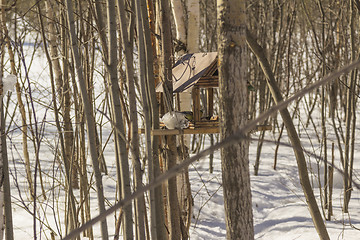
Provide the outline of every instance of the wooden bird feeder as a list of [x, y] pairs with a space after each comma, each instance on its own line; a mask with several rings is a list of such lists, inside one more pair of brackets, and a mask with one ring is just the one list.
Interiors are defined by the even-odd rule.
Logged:
[[[189, 128], [181, 130], [173, 129], [161, 129], [153, 131], [153, 135], [161, 135], [209, 133], [219, 133], [219, 122], [217, 116], [213, 116], [214, 112], [214, 88], [218, 88], [217, 59], [217, 52], [211, 52], [209, 53], [202, 53], [186, 54], [177, 61], [172, 70], [173, 78], [173, 93], [191, 92], [192, 100], [192, 108], [193, 118], [189, 126]], [[200, 102], [200, 89], [206, 89], [207, 105], [202, 108]], [[161, 93], [163, 92], [163, 87], [161, 83], [156, 87], [156, 92]], [[208, 116], [202, 116], [202, 109]]]
[[[193, 119], [187, 129], [156, 129], [151, 133], [154, 135], [178, 135], [180, 134], [219, 133], [219, 123], [218, 116], [214, 116], [214, 89], [219, 87], [217, 61], [217, 52], [210, 52], [208, 53], [200, 53], [186, 54], [177, 61], [172, 70], [173, 78], [173, 93], [191, 92], [192, 100], [192, 105]], [[200, 94], [201, 89], [205, 89], [206, 93], [206, 106], [201, 107]], [[156, 92], [163, 93], [163, 87], [161, 83], [156, 88]], [[203, 116], [201, 110], [205, 110], [206, 116]], [[259, 130], [268, 130], [269, 127], [261, 128]]]

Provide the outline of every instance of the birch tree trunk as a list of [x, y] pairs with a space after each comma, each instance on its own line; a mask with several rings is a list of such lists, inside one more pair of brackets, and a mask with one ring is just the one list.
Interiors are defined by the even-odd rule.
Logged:
[[171, 6], [175, 24], [176, 30], [176, 41], [175, 52], [177, 52], [180, 56], [184, 54], [187, 50], [187, 39], [185, 21], [184, 11], [184, 7], [182, 1], [176, 0], [171, 0]]
[[[199, 52], [200, 20], [200, 0], [187, 0], [187, 17], [188, 15], [187, 24], [187, 37], [186, 46], [189, 53], [194, 53]], [[191, 219], [192, 211], [192, 203], [191, 186], [189, 178], [188, 169], [178, 176], [178, 181], [181, 186], [178, 187], [179, 195], [179, 201], [182, 219], [183, 224], [181, 225], [185, 228], [182, 233], [189, 231]], [[181, 111], [192, 111], [192, 101], [191, 92], [184, 92], [179, 94], [180, 103], [179, 104]], [[183, 147], [181, 156], [188, 156], [188, 152], [190, 148], [191, 135], [182, 135], [180, 137], [182, 141], [180, 141], [181, 145], [187, 148]], [[183, 161], [180, 156], [178, 160]]]
[[[194, 53], [199, 51], [199, 32], [200, 24], [199, 20], [200, 16], [200, 11], [199, 0], [187, 0], [187, 19], [185, 19], [184, 12], [184, 6], [182, 1], [172, 0], [171, 3], [176, 29], [176, 36], [175, 53], [179, 56], [183, 55], [187, 52]], [[191, 188], [187, 169], [177, 177], [179, 205], [182, 219], [181, 223], [183, 235], [187, 235], [189, 231], [192, 208], [192, 203]], [[182, 92], [178, 94], [178, 101], [176, 102], [177, 110], [184, 111], [192, 111], [192, 103], [191, 92]], [[178, 136], [179, 152], [178, 162], [181, 162], [188, 154], [191, 140], [190, 135], [181, 135], [183, 136]]]
[[[74, 16], [72, 4], [71, 0], [66, 0], [67, 14], [67, 18], [69, 27], [71, 47], [72, 51], [80, 89], [80, 93], [81, 93], [86, 121], [90, 153], [93, 167], [94, 171], [95, 179], [98, 201], [98, 205], [100, 214], [105, 211], [105, 202], [103, 190], [102, 178], [101, 173], [99, 167], [99, 161], [96, 143], [95, 123], [94, 119], [92, 115], [92, 108], [87, 94], [87, 90], [85, 80], [83, 74], [83, 70], [82, 65], [80, 60], [79, 49], [77, 41], [77, 36], [75, 31]], [[101, 232], [103, 240], [107, 240], [108, 236], [107, 223], [105, 218], [101, 223]]]
[[[99, 1], [95, 1], [95, 6], [97, 18], [96, 16], [95, 19], [98, 29], [98, 33], [101, 45], [103, 49], [102, 53], [103, 55], [104, 61], [107, 61], [108, 57], [108, 47], [106, 41], [106, 36], [105, 25], [103, 21], [103, 12], [101, 7], [102, 3]], [[99, 137], [96, 129], [97, 125], [95, 125], [96, 143], [97, 149], [99, 156], [99, 163], [100, 171], [106, 174], [107, 174], [107, 168], [102, 150], [102, 149]], [[87, 78], [88, 86], [91, 85], [92, 81], [92, 77], [93, 75], [89, 65], [83, 64], [87, 66], [85, 71]], [[94, 91], [93, 91], [92, 87], [88, 88], [88, 93], [90, 101], [91, 103], [93, 97], [92, 95]], [[87, 38], [88, 39], [83, 39], [84, 45], [87, 46], [87, 42], [90, 42], [91, 40]], [[89, 59], [88, 61], [89, 56], [84, 58], [84, 62], [90, 63]], [[93, 66], [94, 62], [92, 60], [91, 65]], [[91, 25], [87, 24], [86, 24], [88, 28]], [[92, 58], [94, 57], [94, 54], [91, 54]], [[85, 49], [90, 49], [87, 47], [85, 47]], [[84, 19], [81, 16], [80, 19]], [[83, 52], [87, 52], [89, 51], [85, 51]], [[81, 6], [81, 4], [78, 5]], [[86, 35], [88, 34], [83, 34]]]
[[[247, 73], [246, 32], [246, 11], [245, 0], [217, 0], [218, 20], [218, 57], [219, 61], [220, 121], [220, 133], [221, 139], [228, 137], [248, 121]], [[224, 198], [225, 215], [227, 234], [227, 239], [254, 239], [253, 219], [252, 210], [248, 153], [249, 149], [249, 141], [241, 141], [243, 142], [226, 147], [221, 150], [222, 168], [222, 175]]]
[[199, 51], [199, 46], [200, 26], [200, 5], [199, 0], [188, 0], [188, 6], [187, 4], [188, 14], [188, 18], [187, 39], [187, 48], [191, 54]]
[[[143, 20], [144, 22], [142, 11], [144, 1], [135, 0], [136, 12], [138, 35], [138, 41], [139, 63], [140, 68], [139, 71], [140, 87], [141, 93], [143, 110], [145, 125], [145, 135], [146, 155], [148, 160], [148, 164], [149, 180], [153, 178], [153, 162], [151, 144], [151, 120], [150, 116], [151, 116], [149, 105], [149, 101], [147, 87], [147, 79], [146, 72], [147, 72], [145, 48], [144, 29]], [[150, 199], [151, 221], [152, 219], [151, 229], [152, 235], [155, 235], [156, 224], [154, 225], [156, 218], [154, 204], [154, 199], [153, 190], [150, 193]]]

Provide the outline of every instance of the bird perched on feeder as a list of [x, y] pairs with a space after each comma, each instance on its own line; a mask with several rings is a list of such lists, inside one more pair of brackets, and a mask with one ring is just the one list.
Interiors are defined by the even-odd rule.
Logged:
[[193, 121], [194, 116], [193, 118], [193, 112], [191, 111], [180, 111], [182, 112], [178, 112], [184, 114], [186, 119], [189, 121]]
[[253, 85], [250, 85], [252, 84], [248, 81], [247, 80], [247, 85], [248, 91], [256, 91], [256, 90]]
[[188, 115], [185, 113], [176, 111], [172, 111], [165, 114], [163, 116], [160, 120], [163, 122], [167, 129], [183, 129], [188, 127], [189, 125], [189, 121], [186, 116]]

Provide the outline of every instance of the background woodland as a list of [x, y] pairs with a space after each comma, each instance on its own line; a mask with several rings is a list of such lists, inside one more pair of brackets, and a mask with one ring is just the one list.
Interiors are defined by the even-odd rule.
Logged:
[[[172, 94], [171, 69], [177, 58], [186, 53], [218, 51], [222, 34], [218, 27], [220, 4], [209, 0], [148, 0], [60, 1], [54, 0], [26, 1], [1, 0], [0, 79], [10, 74], [16, 75], [18, 80], [14, 92], [3, 96], [1, 130], [3, 181], [1, 199], [4, 203], [5, 227], [6, 239], [13, 239], [11, 204], [15, 204], [26, 210], [33, 220], [33, 238], [43, 236], [47, 239], [62, 239], [68, 234], [146, 185], [168, 170], [176, 166], [203, 150], [206, 143], [213, 146], [223, 140], [219, 134], [163, 137], [151, 136], [151, 129], [159, 129], [159, 101], [166, 102], [165, 112], [180, 108], [179, 97]], [[318, 0], [249, 0], [241, 1], [246, 27], [240, 24], [247, 70], [244, 78], [254, 89], [241, 92], [248, 100], [248, 121], [256, 119], [275, 105], [339, 69], [359, 59], [359, 31], [360, 1]], [[343, 212], [347, 214], [357, 174], [354, 170], [357, 127], [359, 88], [358, 71], [353, 69], [301, 97], [276, 113], [270, 114], [258, 124], [271, 125], [272, 130], [258, 132], [256, 159], [253, 167], [255, 176], [260, 170], [264, 136], [270, 137], [274, 145], [274, 170], [277, 166], [278, 153], [285, 132], [292, 136], [285, 144], [292, 145], [299, 168], [299, 174], [315, 227], [321, 239], [329, 239], [323, 222], [331, 219], [331, 181], [334, 168], [334, 151], [338, 156], [339, 168], [343, 177]], [[192, 204], [191, 185], [186, 168], [178, 176], [156, 186], [127, 205], [122, 206], [111, 215], [113, 220], [102, 219], [100, 226], [86, 228], [79, 236], [94, 239], [94, 235], [101, 235], [102, 239], [114, 238], [133, 239], [188, 239], [192, 220]], [[317, 160], [317, 172], [324, 172], [323, 179], [318, 180], [321, 198], [318, 202], [312, 196], [306, 162], [315, 156]], [[303, 152], [299, 139], [305, 129], [312, 129], [316, 134], [306, 137], [321, 147]], [[214, 115], [220, 115], [224, 92], [215, 90]], [[155, 92], [155, 86], [161, 82], [170, 89], [161, 100]], [[111, 193], [103, 191], [109, 177], [116, 182]], [[204, 160], [209, 162], [209, 172], [213, 169], [213, 152]], [[41, 71], [33, 61], [37, 55], [42, 59]], [[206, 105], [206, 93], [201, 91], [201, 102]], [[15, 185], [20, 198], [12, 199], [14, 189]], [[334, 133], [337, 140], [328, 140], [329, 132]], [[218, 1], [231, 7], [234, 1]], [[108, 224], [113, 224], [116, 232], [109, 232]], [[44, 77], [39, 79], [33, 77], [40, 72]], [[47, 213], [50, 208], [53, 213], [51, 217]], [[251, 223], [252, 214], [246, 216]], [[90, 203], [95, 197], [96, 205]], [[145, 133], [138, 133], [141, 127]]]

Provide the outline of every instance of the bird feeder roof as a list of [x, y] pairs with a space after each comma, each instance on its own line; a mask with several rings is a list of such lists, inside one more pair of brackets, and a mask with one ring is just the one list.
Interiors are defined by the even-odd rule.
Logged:
[[[181, 57], [175, 64], [172, 70], [173, 78], [173, 93], [182, 92], [187, 92], [191, 91], [194, 86], [205, 87], [218, 87], [218, 78], [216, 74], [217, 70], [217, 52], [211, 52], [207, 53], [197, 53], [187, 54]], [[163, 92], [163, 87], [161, 82], [156, 88], [156, 92]]]

